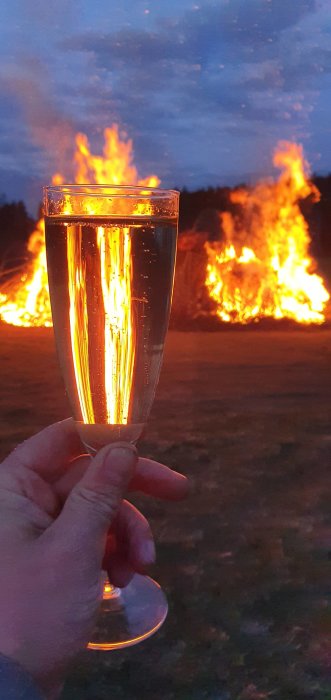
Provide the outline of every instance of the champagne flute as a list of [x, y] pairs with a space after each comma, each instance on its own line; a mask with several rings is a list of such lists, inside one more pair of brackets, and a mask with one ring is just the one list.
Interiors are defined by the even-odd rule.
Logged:
[[[59, 360], [67, 391], [80, 436], [89, 453], [93, 456], [102, 446], [118, 440], [136, 443], [146, 424], [153, 401], [161, 367], [164, 344], [170, 313], [176, 251], [179, 192], [145, 187], [127, 187], [108, 185], [62, 185], [44, 187], [44, 205], [48, 275], [54, 330]], [[98, 623], [88, 648], [109, 650], [135, 644], [150, 636], [160, 627], [167, 614], [167, 601], [159, 585], [148, 577], [136, 574], [128, 586], [120, 591], [105, 578], [104, 595]]]

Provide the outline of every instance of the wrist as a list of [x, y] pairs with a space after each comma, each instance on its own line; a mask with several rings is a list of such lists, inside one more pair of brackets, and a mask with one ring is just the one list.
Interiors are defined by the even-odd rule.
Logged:
[[[26, 692], [30, 692], [31, 696], [31, 700], [58, 700], [63, 689], [64, 682], [61, 678], [61, 673], [50, 673], [42, 675], [30, 666], [33, 666], [23, 654], [18, 651], [13, 651], [8, 643], [4, 644], [0, 644], [0, 700], [6, 700], [7, 695], [2, 690], [2, 682], [7, 684], [10, 691], [10, 698], [14, 698], [25, 697]], [[24, 690], [24, 694], [21, 690], [21, 685]]]
[[45, 700], [45, 695], [43, 695], [41, 691], [28, 671], [15, 659], [0, 652], [0, 697], [4, 700], [8, 697], [13, 698], [25, 697], [28, 695], [29, 699], [34, 700]]

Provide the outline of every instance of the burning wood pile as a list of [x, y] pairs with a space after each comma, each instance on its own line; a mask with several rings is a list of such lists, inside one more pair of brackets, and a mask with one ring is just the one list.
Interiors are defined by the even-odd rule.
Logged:
[[316, 272], [316, 263], [309, 254], [310, 240], [308, 225], [300, 209], [300, 201], [309, 198], [314, 202], [319, 200], [319, 191], [308, 179], [308, 166], [304, 159], [302, 149], [299, 145], [282, 141], [276, 149], [273, 160], [275, 166], [282, 171], [277, 182], [260, 182], [253, 188], [240, 188], [230, 193], [231, 211], [219, 212], [219, 238], [211, 242], [205, 232], [189, 232], [180, 237], [174, 310], [179, 317], [190, 318], [217, 316], [222, 322], [247, 324], [265, 318], [282, 319], [291, 319], [304, 324], [322, 324], [325, 320], [325, 310], [329, 295], [320, 276]]
[[[319, 201], [319, 191], [309, 180], [307, 166], [300, 145], [281, 141], [275, 152], [273, 162], [281, 171], [278, 181], [262, 181], [253, 188], [236, 189], [230, 194], [229, 211], [214, 213], [219, 222], [219, 233], [216, 240], [212, 240], [207, 230], [194, 230], [180, 235], [173, 306], [173, 321], [178, 321], [211, 318], [227, 323], [247, 324], [264, 318], [291, 319], [303, 324], [322, 324], [325, 320], [325, 311], [329, 296], [322, 279], [316, 272], [316, 264], [309, 253], [310, 239], [308, 225], [300, 208], [300, 201], [308, 199]], [[12, 279], [0, 291], [0, 318], [5, 322], [20, 326], [52, 326], [48, 292], [43, 219], [41, 219], [28, 242], [30, 261], [20, 276]], [[155, 174], [141, 180], [133, 163], [132, 141], [121, 138], [117, 125], [105, 130], [105, 143], [103, 156], [92, 155], [86, 135], [77, 134], [74, 160], [76, 183], [159, 186], [159, 180]], [[53, 178], [54, 185], [65, 182], [64, 175], [57, 173]]]
[[[30, 255], [30, 260], [22, 274], [9, 281], [0, 291], [0, 319], [12, 325], [29, 327], [34, 326], [52, 326], [52, 321], [48, 287], [46, 258], [44, 220], [40, 219], [28, 242], [28, 251]], [[137, 170], [133, 163], [133, 149], [131, 140], [121, 139], [117, 124], [105, 130], [104, 134], [105, 140], [103, 156], [96, 156], [91, 153], [87, 137], [83, 134], [76, 134], [76, 150], [74, 155], [75, 179], [76, 184], [84, 184], [145, 185], [149, 187], [157, 187], [161, 181], [154, 174], [143, 179], [139, 178]], [[54, 185], [60, 185], [66, 181], [65, 177], [60, 173], [56, 173], [51, 180]]]

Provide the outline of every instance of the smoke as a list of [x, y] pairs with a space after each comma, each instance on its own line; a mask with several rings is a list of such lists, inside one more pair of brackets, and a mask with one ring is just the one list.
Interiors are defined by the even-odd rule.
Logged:
[[7, 95], [11, 95], [23, 113], [29, 130], [32, 142], [44, 151], [46, 160], [53, 169], [61, 169], [67, 172], [67, 166], [71, 159], [74, 142], [75, 129], [71, 120], [64, 116], [47, 95], [43, 87], [32, 79], [19, 77], [1, 81], [0, 88], [5, 90]]

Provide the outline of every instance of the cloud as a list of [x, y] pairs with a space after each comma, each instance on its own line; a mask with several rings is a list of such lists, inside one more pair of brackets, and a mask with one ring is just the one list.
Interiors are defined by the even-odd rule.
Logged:
[[111, 61], [127, 65], [131, 63], [141, 65], [161, 64], [165, 61], [203, 59], [208, 60], [210, 56], [214, 55], [218, 45], [238, 57], [238, 53], [244, 53], [247, 59], [253, 58], [254, 49], [268, 46], [268, 42], [276, 41], [281, 31], [294, 26], [305, 16], [316, 11], [316, 0], [298, 0], [294, 3], [285, 3], [273, 0], [224, 0], [215, 4], [206, 2], [198, 12], [186, 12], [178, 19], [163, 19], [156, 22], [155, 31], [137, 31], [130, 28], [107, 34], [103, 32], [91, 32], [71, 37], [62, 42], [62, 47], [68, 50], [92, 52], [101, 66], [108, 66]]
[[[240, 158], [237, 162], [228, 154], [244, 144], [243, 153], [251, 154], [253, 169], [260, 170], [259, 163], [265, 165], [274, 144], [280, 138], [306, 139], [312, 107], [317, 99], [317, 78], [328, 68], [329, 50], [326, 38], [328, 27], [320, 19], [320, 8], [314, 0], [298, 0], [293, 3], [281, 3], [277, 0], [225, 0], [217, 3], [202, 3], [199, 11], [186, 11], [180, 15], [156, 21], [154, 27], [146, 31], [130, 27], [114, 32], [89, 32], [71, 37], [60, 45], [65, 52], [87, 53], [103, 86], [102, 98], [89, 102], [93, 114], [114, 111], [122, 124], [126, 125], [134, 139], [137, 153], [142, 153], [141, 143], [146, 147], [145, 156], [149, 161], [151, 151], [161, 164], [159, 175], [168, 179], [171, 168], [181, 176], [197, 180], [202, 166], [205, 179], [219, 168], [220, 173], [225, 169], [240, 168]], [[148, 139], [153, 139], [153, 149], [147, 149]], [[182, 166], [180, 161], [182, 154], [186, 165]]]
[[[92, 32], [71, 37], [61, 44], [63, 51], [88, 53], [94, 59], [96, 70], [102, 73], [103, 83], [112, 88], [108, 100], [125, 121], [134, 114], [134, 123], [141, 128], [166, 128], [172, 115], [179, 126], [181, 113], [194, 118], [209, 110], [214, 110], [215, 115], [232, 114], [237, 120], [270, 121], [288, 119], [291, 107], [289, 96], [284, 95], [292, 79], [291, 90], [296, 89], [293, 76], [298, 73], [297, 90], [301, 85], [300, 65], [304, 62], [304, 46], [287, 59], [283, 44], [284, 34], [295, 31], [302, 21], [315, 15], [317, 8], [314, 0], [298, 0], [294, 3], [280, 3], [276, 0], [223, 0], [222, 4], [205, 3], [200, 11], [183, 13], [182, 17], [158, 20], [153, 31], [134, 30], [130, 28], [108, 34]], [[308, 73], [313, 79], [316, 68]]]
[[45, 0], [24, 0], [20, 4], [20, 17], [27, 18], [31, 24], [31, 22], [44, 28], [52, 29], [57, 24], [61, 23], [64, 18], [67, 27], [69, 22], [73, 26], [75, 17], [77, 17], [77, 13], [81, 10], [80, 6], [81, 4], [80, 0], [75, 0], [75, 3], [70, 0], [56, 0], [56, 2], [45, 2]]
[[[67, 172], [74, 146], [74, 134], [79, 130], [88, 134], [93, 150], [102, 150], [102, 130], [114, 121], [118, 122], [133, 140], [137, 167], [142, 174], [154, 171], [161, 177], [163, 184], [196, 186], [239, 179], [251, 168], [254, 172], [268, 171], [271, 151], [278, 138], [306, 139], [312, 122], [316, 129], [320, 111], [313, 122], [312, 111], [315, 104], [321, 109], [319, 94], [323, 95], [325, 111], [331, 100], [327, 85], [327, 74], [330, 70], [330, 24], [328, 0], [298, 0], [288, 3], [277, 0], [201, 0], [199, 9], [184, 10], [170, 0], [166, 6], [169, 16], [160, 16], [158, 7], [153, 8], [154, 21], [133, 23], [123, 22], [119, 30], [105, 31], [111, 21], [106, 0], [99, 0], [98, 11], [100, 19], [103, 4], [105, 21], [92, 23], [98, 30], [81, 31], [88, 21], [68, 13], [69, 0], [61, 0], [59, 13], [38, 1], [27, 0], [26, 17], [34, 5], [39, 22], [48, 27], [46, 43], [29, 42], [24, 55], [16, 52], [16, 65], [8, 67], [7, 76], [0, 84], [1, 113], [4, 124], [17, 125], [19, 147], [13, 147], [13, 162], [19, 158], [24, 165], [34, 155], [37, 170], [50, 176], [56, 168]], [[64, 38], [59, 41], [61, 25], [65, 21]], [[11, 157], [2, 141], [3, 157]], [[81, 7], [87, 7], [85, 0], [76, 0]], [[29, 145], [29, 132], [33, 140], [33, 150]]]

